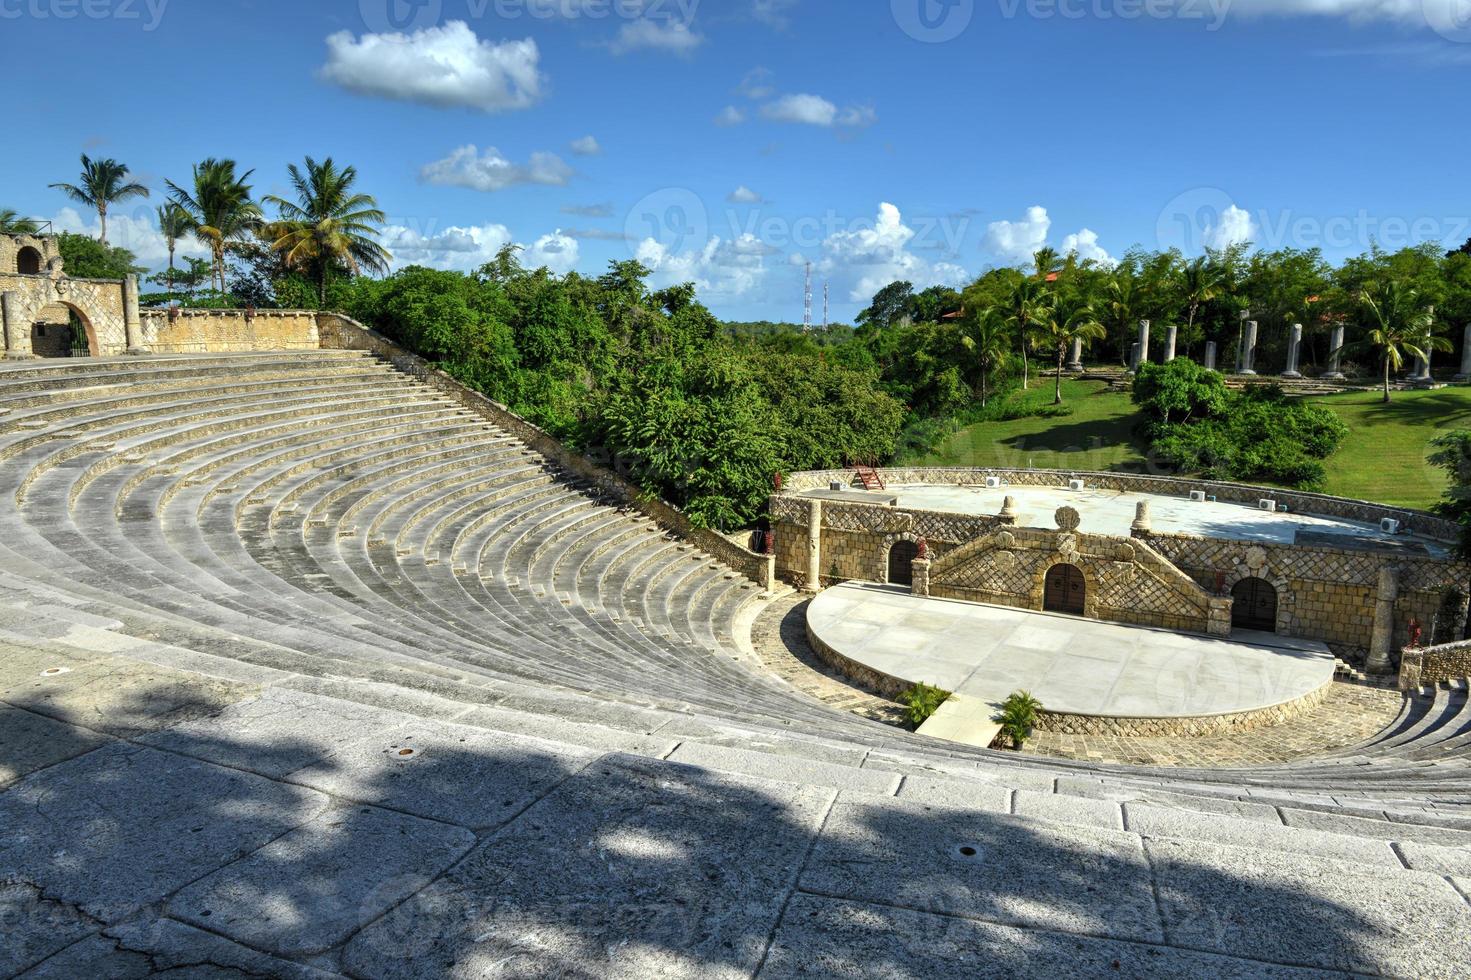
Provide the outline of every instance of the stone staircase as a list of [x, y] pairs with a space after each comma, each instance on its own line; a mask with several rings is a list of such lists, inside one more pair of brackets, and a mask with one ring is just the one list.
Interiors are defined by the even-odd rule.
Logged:
[[27, 925], [14, 952], [0, 951], [0, 975], [73, 976], [189, 968], [272, 976], [873, 974], [954, 972], [995, 960], [1001, 973], [1293, 974], [1301, 970], [1408, 976], [1457, 976], [1471, 960], [1471, 712], [1464, 683], [1408, 695], [1397, 722], [1368, 742], [1317, 759], [1227, 770], [1131, 768], [1017, 756], [908, 734], [809, 699], [763, 668], [749, 646], [749, 625], [766, 600], [759, 587], [439, 391], [365, 353], [324, 352], [0, 364], [0, 740], [27, 746], [0, 768], [0, 914]]

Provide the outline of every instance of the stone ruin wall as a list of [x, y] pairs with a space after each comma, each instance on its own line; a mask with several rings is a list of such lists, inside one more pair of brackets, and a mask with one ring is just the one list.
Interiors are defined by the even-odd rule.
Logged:
[[146, 309], [140, 311], [143, 347], [153, 354], [222, 353], [318, 349], [321, 345], [318, 328], [318, 314], [311, 311], [261, 310], [251, 313], [241, 310], [179, 310], [172, 313], [166, 310]]

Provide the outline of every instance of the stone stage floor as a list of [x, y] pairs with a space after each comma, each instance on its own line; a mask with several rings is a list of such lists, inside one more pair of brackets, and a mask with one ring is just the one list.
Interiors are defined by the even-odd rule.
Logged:
[[909, 683], [920, 681], [994, 705], [1019, 688], [1033, 693], [1048, 711], [1111, 717], [1150, 718], [1199, 717], [1256, 710], [1296, 700], [1332, 682], [1335, 659], [1323, 643], [1238, 630], [1230, 640], [952, 600], [917, 597], [894, 587], [852, 583], [827, 590], [813, 600], [807, 614], [810, 633], [843, 657]]

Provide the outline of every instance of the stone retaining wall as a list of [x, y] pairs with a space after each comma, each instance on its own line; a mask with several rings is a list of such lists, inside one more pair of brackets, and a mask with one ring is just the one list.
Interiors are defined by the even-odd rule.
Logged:
[[321, 348], [371, 351], [405, 373], [430, 386], [497, 425], [564, 470], [590, 481], [633, 508], [656, 521], [661, 527], [694, 544], [766, 590], [772, 588], [776, 580], [774, 556], [758, 554], [736, 544], [715, 531], [694, 526], [682, 512], [580, 454], [572, 452], [545, 431], [496, 402], [472, 390], [420, 358], [346, 316], [324, 312], [316, 317]]
[[175, 310], [142, 309], [140, 313], [142, 346], [151, 353], [164, 354], [197, 353], [225, 353], [316, 349], [322, 346], [318, 331], [318, 314], [313, 311], [287, 310], [261, 310], [251, 313], [241, 310]]
[[1427, 648], [1407, 649], [1402, 652], [1399, 685], [1400, 690], [1414, 690], [1424, 686], [1471, 677], [1471, 640]]

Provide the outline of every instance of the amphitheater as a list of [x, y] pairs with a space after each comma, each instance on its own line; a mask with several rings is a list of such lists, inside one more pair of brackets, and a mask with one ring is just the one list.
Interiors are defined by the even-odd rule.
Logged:
[[908, 732], [852, 709], [872, 696], [814, 697], [843, 683], [761, 642], [776, 618], [802, 615], [784, 556], [759, 554], [702, 530], [381, 338], [340, 317], [299, 315], [281, 332], [239, 343], [256, 326], [220, 313], [195, 347], [165, 350], [155, 331], [144, 355], [0, 362], [0, 746], [0, 974], [32, 977], [1053, 976], [1465, 976], [1471, 968], [1471, 716], [1464, 681], [1407, 685], [1381, 732], [1304, 757], [1223, 768], [1128, 765], [1003, 752]]

